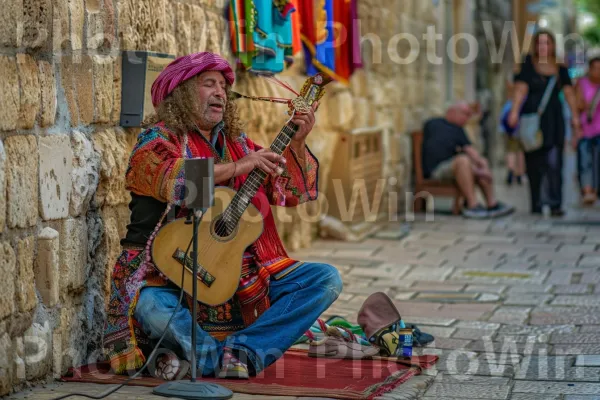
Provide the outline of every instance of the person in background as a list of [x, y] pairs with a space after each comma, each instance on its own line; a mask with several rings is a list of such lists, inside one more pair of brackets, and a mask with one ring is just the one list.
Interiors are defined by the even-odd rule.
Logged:
[[[506, 184], [510, 186], [513, 182], [513, 179], [516, 180], [517, 184], [521, 185], [525, 175], [525, 162], [524, 153], [518, 139], [507, 134], [505, 142], [506, 146], [506, 164], [508, 170], [506, 180]], [[507, 98], [511, 100], [513, 96], [514, 84], [508, 80], [506, 83]], [[512, 107], [510, 100], [504, 107]]]
[[[530, 189], [531, 209], [531, 214], [542, 214], [542, 205], [549, 205], [552, 217], [565, 215], [562, 209], [562, 178], [563, 154], [566, 128], [562, 105], [559, 97], [560, 91], [564, 91], [565, 99], [572, 110], [576, 109], [575, 94], [567, 68], [558, 64], [556, 58], [556, 48], [554, 36], [549, 31], [538, 31], [533, 38], [532, 47], [532, 54], [527, 55], [521, 69], [515, 76], [515, 83], [513, 104], [508, 119], [508, 124], [514, 128], [518, 125], [520, 113], [533, 113], [537, 111], [548, 83], [553, 76], [557, 76], [557, 83], [553, 89], [546, 107], [540, 119], [541, 130], [543, 135], [543, 145], [541, 149], [525, 153], [525, 160]], [[571, 119], [574, 132], [579, 132], [579, 119]], [[542, 197], [542, 186], [545, 190]]]
[[592, 204], [596, 202], [597, 198], [597, 194], [599, 187], [598, 178], [600, 163], [599, 155], [600, 149], [600, 112], [597, 107], [600, 101], [600, 56], [596, 56], [589, 61], [589, 69], [587, 75], [583, 77], [577, 82], [576, 87], [577, 109], [581, 126], [581, 136], [577, 135], [572, 135], [573, 147], [577, 150], [578, 170], [578, 178], [582, 193], [584, 204]]
[[[486, 159], [480, 156], [477, 150], [473, 147], [464, 130], [464, 126], [474, 114], [473, 109], [466, 103], [458, 103], [448, 109], [445, 118], [435, 118], [427, 121], [424, 126], [423, 137], [423, 171], [425, 178], [455, 181], [466, 200], [466, 207], [463, 211], [463, 216], [470, 218], [481, 218], [498, 217], [511, 213], [514, 209], [496, 200], [493, 184], [493, 178]], [[485, 207], [478, 203], [475, 188], [476, 184], [482, 191], [487, 203]]]

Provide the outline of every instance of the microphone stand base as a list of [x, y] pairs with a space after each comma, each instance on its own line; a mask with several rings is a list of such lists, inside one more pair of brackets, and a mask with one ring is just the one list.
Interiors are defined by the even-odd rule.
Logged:
[[182, 380], [178, 381], [167, 382], [153, 389], [153, 395], [190, 400], [204, 400], [208, 399], [215, 400], [226, 400], [233, 397], [233, 392], [230, 390], [224, 387], [211, 382], [202, 382], [200, 381], [192, 382], [188, 380]]

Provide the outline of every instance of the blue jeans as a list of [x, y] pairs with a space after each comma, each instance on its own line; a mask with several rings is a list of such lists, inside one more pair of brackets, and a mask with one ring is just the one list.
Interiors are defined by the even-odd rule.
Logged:
[[[221, 341], [216, 340], [196, 324], [197, 334], [196, 356], [198, 361], [198, 373], [204, 376], [212, 376], [218, 372], [224, 347], [232, 348], [240, 360], [248, 364], [251, 373], [257, 374], [273, 363], [305, 333], [325, 310], [336, 300], [342, 290], [342, 281], [338, 271], [331, 265], [316, 263], [305, 263], [287, 275], [277, 280], [272, 279], [269, 288], [269, 294], [271, 305], [253, 324]], [[134, 316], [150, 339], [157, 340], [161, 337], [173, 313], [177, 307], [179, 298], [179, 289], [160, 287], [148, 287], [141, 290]], [[161, 346], [171, 349], [187, 360], [191, 360], [191, 331], [192, 317], [189, 309], [180, 306], [168, 328]]]
[[588, 187], [598, 191], [599, 187], [600, 149], [600, 135], [592, 138], [584, 138], [579, 141], [577, 154], [578, 166], [578, 178], [581, 188]]

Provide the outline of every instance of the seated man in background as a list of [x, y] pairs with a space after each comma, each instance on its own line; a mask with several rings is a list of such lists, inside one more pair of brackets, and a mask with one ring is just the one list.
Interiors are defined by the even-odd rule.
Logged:
[[[486, 218], [506, 215], [512, 212], [514, 208], [497, 201], [494, 194], [493, 178], [486, 159], [480, 156], [469, 140], [463, 128], [475, 112], [467, 103], [458, 103], [448, 109], [444, 118], [436, 118], [428, 120], [424, 126], [422, 155], [423, 153], [423, 167], [424, 177], [428, 179], [447, 180], [452, 180], [456, 182], [459, 189], [465, 198], [466, 207], [463, 211], [463, 216], [471, 218]], [[476, 196], [475, 185], [480, 187], [486, 200], [486, 206], [479, 204]]]

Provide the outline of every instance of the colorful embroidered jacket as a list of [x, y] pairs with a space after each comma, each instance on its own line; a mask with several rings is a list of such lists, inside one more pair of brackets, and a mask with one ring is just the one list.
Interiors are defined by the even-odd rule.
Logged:
[[[198, 322], [203, 330], [220, 340], [251, 324], [269, 307], [268, 288], [270, 279], [278, 279], [299, 267], [302, 263], [289, 258], [277, 233], [270, 207], [259, 207], [264, 201], [271, 205], [294, 206], [316, 198], [318, 190], [318, 161], [306, 146], [305, 157], [298, 157], [289, 146], [283, 154], [287, 161], [282, 174], [278, 178], [268, 177], [252, 202], [261, 210], [268, 210], [263, 217], [264, 229], [262, 235], [246, 252], [243, 258], [242, 274], [236, 295], [227, 303], [213, 308], [199, 303]], [[165, 209], [167, 202], [178, 207], [180, 216], [185, 215], [185, 206], [182, 202], [184, 191], [184, 150], [187, 157], [215, 157], [215, 164], [236, 161], [261, 148], [243, 134], [235, 140], [227, 139], [221, 123], [213, 131], [214, 142], [210, 143], [199, 133], [190, 133], [185, 151], [179, 137], [165, 128], [163, 124], [159, 124], [141, 133], [131, 155], [126, 175], [127, 187], [135, 198], [147, 199], [160, 212]], [[151, 236], [146, 245], [125, 246], [113, 270], [104, 339], [104, 347], [115, 374], [142, 367], [150, 350], [150, 344], [133, 316], [141, 288], [149, 286], [162, 286], [170, 284], [153, 265], [149, 255]], [[123, 243], [127, 243], [137, 219], [146, 218], [134, 213], [134, 205], [132, 209], [132, 218], [128, 234]], [[235, 189], [239, 189], [246, 177], [241, 175], [229, 183]], [[300, 165], [300, 158], [306, 159], [306, 165]], [[188, 305], [193, 300], [187, 295]]]

